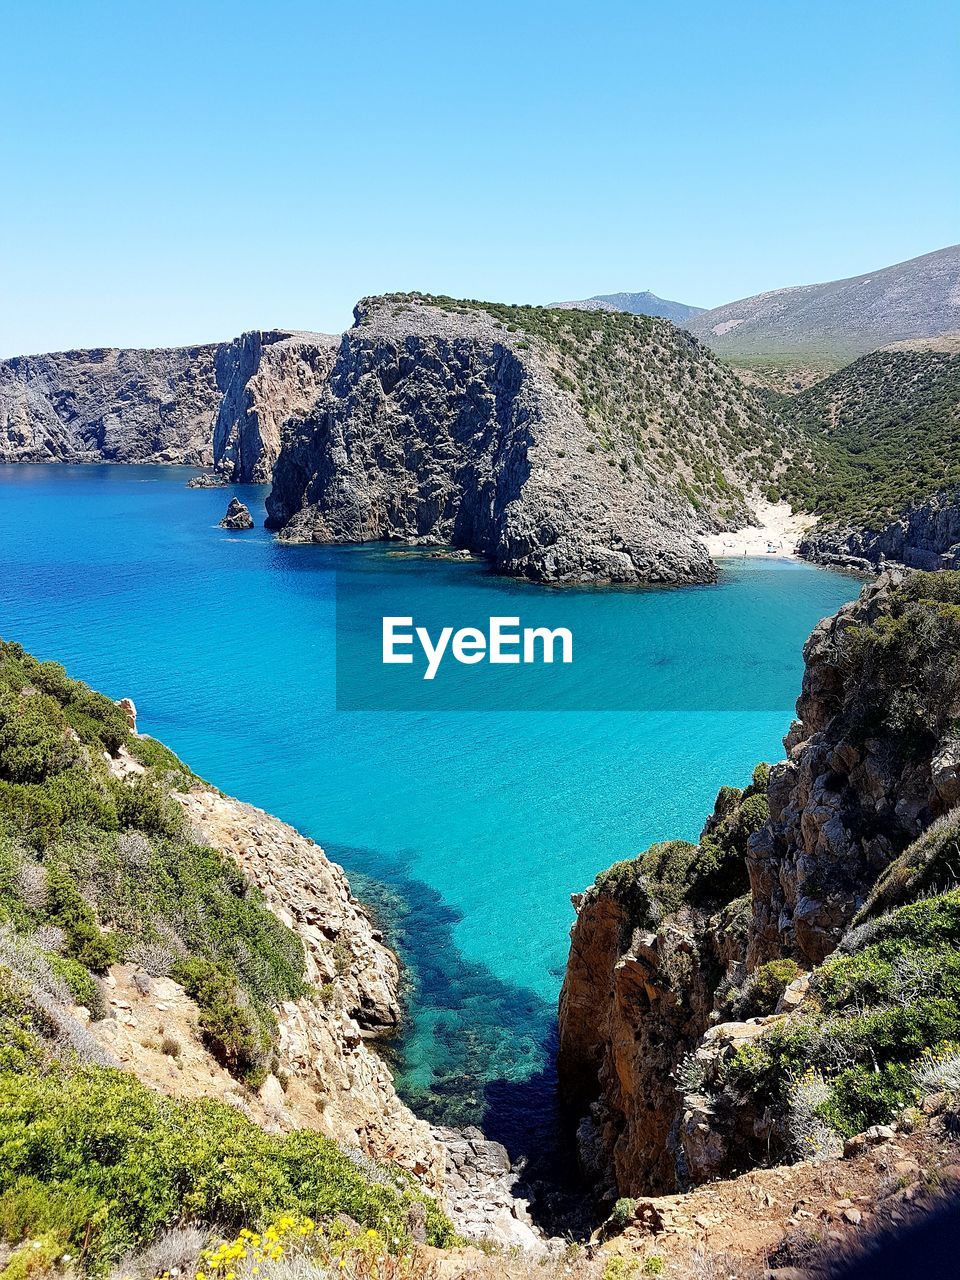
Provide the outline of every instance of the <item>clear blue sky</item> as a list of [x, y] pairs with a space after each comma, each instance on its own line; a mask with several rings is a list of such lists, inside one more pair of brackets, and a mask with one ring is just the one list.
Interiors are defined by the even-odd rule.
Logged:
[[645, 287], [673, 299], [711, 306], [768, 288], [858, 274], [959, 240], [960, 10], [954, 0], [656, 0], [516, 0], [156, 1], [0, 0], [2, 175], [0, 207], [0, 355], [70, 346], [167, 344], [226, 338], [246, 328], [284, 326], [336, 331], [347, 325], [355, 298], [401, 288], [535, 303]]

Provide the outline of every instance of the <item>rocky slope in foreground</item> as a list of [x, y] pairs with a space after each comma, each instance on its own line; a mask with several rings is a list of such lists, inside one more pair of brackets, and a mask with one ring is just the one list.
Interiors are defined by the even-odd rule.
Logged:
[[332, 340], [320, 335], [273, 331], [248, 333], [229, 343], [154, 350], [99, 349], [17, 357], [0, 362], [0, 462], [141, 462], [216, 465], [237, 482], [268, 483], [279, 448], [281, 426], [287, 417], [303, 411], [311, 402], [329, 366]]
[[669, 841], [605, 872], [579, 900], [560, 1012], [560, 1082], [567, 1101], [579, 1119], [582, 1163], [606, 1197], [668, 1191], [769, 1163], [838, 1155], [872, 1125], [909, 1124], [910, 1107], [960, 1084], [960, 738], [960, 574], [886, 575], [816, 629], [805, 647], [806, 672], [784, 763], [759, 768], [747, 790], [723, 789], [698, 846]]
[[[119, 707], [13, 644], [0, 643], [0, 1197], [23, 1235], [62, 1229], [61, 1253], [82, 1244], [91, 1264], [117, 1260], [120, 1249], [144, 1243], [172, 1222], [206, 1221], [248, 1227], [270, 1212], [347, 1213], [359, 1224], [404, 1234], [407, 1215], [439, 1243], [451, 1230], [422, 1189], [442, 1190], [445, 1152], [430, 1129], [401, 1103], [373, 1042], [396, 1031], [400, 1016], [399, 963], [351, 892], [343, 872], [317, 846], [274, 818], [211, 790], [159, 743], [134, 733], [132, 706]], [[50, 1202], [73, 1204], [69, 1220], [50, 1211]]]
[[361, 302], [314, 408], [290, 429], [281, 448], [268, 505], [268, 524], [289, 541], [346, 542], [393, 539], [414, 543], [446, 543], [484, 555], [498, 570], [540, 581], [684, 582], [712, 580], [716, 572], [698, 535], [741, 525], [751, 519], [750, 498], [805, 449], [703, 347], [665, 321], [617, 313], [503, 306], [413, 295], [397, 295]]

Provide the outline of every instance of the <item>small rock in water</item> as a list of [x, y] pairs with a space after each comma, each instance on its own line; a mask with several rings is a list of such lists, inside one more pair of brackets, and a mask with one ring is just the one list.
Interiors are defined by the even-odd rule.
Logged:
[[192, 488], [219, 488], [226, 487], [229, 483], [227, 477], [219, 473], [214, 473], [204, 472], [193, 477], [187, 481], [187, 487]]
[[220, 527], [229, 530], [246, 530], [254, 527], [254, 521], [248, 508], [235, 497], [230, 502], [225, 515], [220, 523]]

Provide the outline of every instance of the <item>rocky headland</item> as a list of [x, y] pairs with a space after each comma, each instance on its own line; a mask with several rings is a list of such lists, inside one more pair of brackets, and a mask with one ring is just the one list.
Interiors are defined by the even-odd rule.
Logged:
[[582, 1165], [601, 1199], [668, 1193], [755, 1167], [799, 1160], [839, 1158], [912, 1123], [910, 1110], [951, 1086], [958, 1022], [954, 977], [960, 966], [960, 874], [955, 856], [960, 818], [960, 746], [956, 734], [960, 673], [960, 575], [887, 573], [814, 631], [805, 648], [806, 674], [782, 764], [759, 767], [747, 789], [723, 788], [697, 846], [671, 840], [607, 871], [579, 898], [560, 1010], [559, 1084], [577, 1125]]
[[223, 518], [219, 523], [219, 527], [233, 531], [247, 530], [254, 527], [254, 522], [248, 507], [235, 497], [230, 502]]
[[617, 313], [505, 307], [407, 294], [361, 301], [354, 326], [342, 339], [326, 383], [312, 410], [291, 426], [280, 450], [268, 503], [268, 523], [286, 541], [355, 542], [382, 539], [449, 545], [485, 556], [498, 571], [545, 582], [699, 582], [716, 577], [701, 535], [750, 522], [752, 497], [792, 452], [793, 438], [775, 424], [769, 428], [762, 406], [700, 345], [665, 321]]
[[269, 483], [284, 420], [308, 407], [327, 368], [332, 339], [316, 334], [268, 331], [248, 333], [228, 343], [150, 350], [95, 349], [10, 358], [0, 362], [0, 463], [84, 462], [151, 463], [215, 466], [231, 480], [242, 483]]

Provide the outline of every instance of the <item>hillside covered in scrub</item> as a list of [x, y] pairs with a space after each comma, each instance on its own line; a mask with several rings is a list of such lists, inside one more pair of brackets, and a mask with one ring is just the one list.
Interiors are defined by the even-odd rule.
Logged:
[[267, 521], [287, 541], [350, 542], [385, 539], [449, 544], [484, 555], [501, 572], [548, 582], [675, 582], [712, 580], [716, 572], [698, 535], [740, 526], [751, 519], [751, 502], [806, 452], [793, 435], [701, 345], [666, 321], [616, 312], [513, 306], [400, 293], [361, 301], [314, 409], [289, 427], [275, 470]]
[[578, 1117], [582, 1161], [607, 1199], [675, 1190], [760, 1165], [841, 1154], [870, 1126], [910, 1125], [911, 1108], [960, 1090], [960, 616], [960, 573], [887, 574], [815, 630], [805, 649], [806, 672], [784, 763], [759, 767], [746, 790], [723, 789], [697, 847], [673, 840], [610, 869], [580, 899], [560, 1006], [560, 1088]]
[[255, 1227], [290, 1211], [324, 1221], [339, 1213], [388, 1240], [450, 1240], [451, 1227], [421, 1186], [439, 1185], [438, 1154], [430, 1132], [398, 1102], [387, 1070], [363, 1040], [392, 1029], [399, 1014], [397, 965], [335, 868], [316, 846], [267, 816], [211, 791], [158, 742], [134, 734], [124, 709], [8, 642], [0, 645], [0, 1236], [42, 1250], [45, 1265], [66, 1253], [88, 1271], [102, 1271], [176, 1223], [214, 1223], [223, 1229]]
[[778, 403], [783, 416], [809, 440], [812, 464], [792, 469], [781, 490], [793, 505], [818, 515], [818, 527], [801, 545], [801, 554], [818, 561], [869, 568], [890, 561], [921, 569], [956, 568], [960, 563], [960, 377], [960, 338], [927, 343], [905, 343], [867, 355], [795, 397], [782, 397]]
[[783, 413], [819, 447], [814, 469], [792, 475], [789, 497], [830, 525], [858, 523], [879, 530], [906, 507], [924, 500], [943, 488], [960, 486], [960, 339], [954, 349], [936, 350], [912, 345], [873, 352], [797, 396], [783, 400]]

